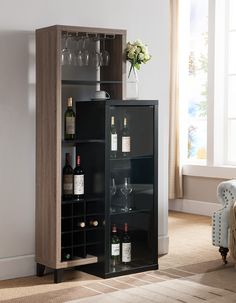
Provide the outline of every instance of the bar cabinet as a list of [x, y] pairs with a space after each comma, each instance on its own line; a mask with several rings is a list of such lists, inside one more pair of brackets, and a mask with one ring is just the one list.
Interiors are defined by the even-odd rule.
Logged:
[[[157, 259], [157, 191], [157, 146], [158, 102], [145, 100], [125, 100], [125, 77], [126, 65], [123, 55], [126, 42], [126, 30], [118, 30], [55, 25], [51, 27], [36, 30], [36, 252], [37, 276], [43, 276], [46, 267], [54, 269], [54, 283], [62, 282], [63, 270], [67, 268], [74, 268], [98, 275], [104, 278], [124, 274], [158, 268]], [[72, 156], [72, 166], [75, 166], [75, 157], [79, 154], [85, 175], [84, 184], [84, 198], [79, 200], [64, 200], [62, 194], [62, 172], [65, 156], [68, 151]], [[120, 259], [114, 267], [111, 258], [111, 228], [116, 225], [118, 237], [122, 238], [123, 226], [126, 222], [131, 241], [131, 260], [124, 265]], [[72, 64], [62, 65], [62, 51], [68, 48], [74, 52], [86, 49], [91, 57], [105, 49], [109, 54], [109, 64], [100, 66]], [[63, 133], [67, 97], [72, 97], [74, 101], [73, 107], [76, 114], [76, 136], [74, 140], [64, 140]], [[130, 134], [130, 149], [127, 154], [121, 151], [122, 127], [125, 116]], [[110, 153], [111, 142], [110, 133], [111, 117], [114, 117], [117, 131], [117, 153]], [[105, 90], [111, 96], [111, 100], [91, 101], [96, 90]], [[90, 225], [91, 220], [96, 220], [96, 226]], [[80, 221], [86, 222], [84, 228], [79, 225]]]

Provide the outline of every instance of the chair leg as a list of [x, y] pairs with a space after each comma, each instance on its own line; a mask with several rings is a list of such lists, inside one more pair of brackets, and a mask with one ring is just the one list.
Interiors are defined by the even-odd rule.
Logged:
[[220, 246], [219, 251], [222, 257], [223, 263], [226, 264], [228, 263], [226, 259], [227, 255], [227, 254], [229, 250], [228, 248], [221, 247]]

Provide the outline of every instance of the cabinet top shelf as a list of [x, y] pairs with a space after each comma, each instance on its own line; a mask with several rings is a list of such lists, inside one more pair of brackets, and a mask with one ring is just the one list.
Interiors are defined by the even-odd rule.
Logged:
[[122, 81], [105, 80], [62, 80], [62, 85], [88, 85], [105, 84], [122, 84]]

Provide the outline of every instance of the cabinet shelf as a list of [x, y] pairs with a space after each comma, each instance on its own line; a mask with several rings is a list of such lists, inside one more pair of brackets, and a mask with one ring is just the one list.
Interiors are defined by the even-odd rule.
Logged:
[[78, 199], [80, 200], [74, 199], [68, 200], [62, 199], [62, 203], [63, 205], [66, 204], [77, 204], [87, 202], [100, 201], [104, 201], [104, 197], [98, 196], [89, 196], [82, 199]]
[[86, 217], [97, 216], [101, 216], [105, 214], [103, 213], [88, 213], [84, 214], [71, 216], [63, 216], [61, 217], [62, 221], [64, 219], [76, 219]]
[[105, 84], [122, 84], [122, 81], [103, 80], [63, 80], [61, 81], [62, 85], [86, 85], [90, 86], [88, 85]]
[[67, 268], [82, 265], [96, 263], [98, 262], [98, 258], [96, 256], [88, 254], [85, 258], [79, 257], [75, 257], [74, 260], [64, 261], [61, 262], [61, 268]]
[[140, 209], [138, 210], [132, 210], [127, 212], [121, 211], [114, 212], [110, 212], [110, 216], [123, 215], [131, 215], [141, 213], [147, 212], [145, 213], [150, 212], [150, 209]]
[[81, 144], [86, 144], [95, 143], [104, 144], [105, 142], [105, 140], [103, 139], [87, 139], [83, 140], [62, 140], [62, 145], [65, 146], [75, 146]]
[[151, 155], [143, 155], [141, 156], [136, 156], [122, 157], [114, 158], [110, 158], [110, 161], [115, 163], [120, 161], [124, 162], [122, 161], [138, 160], [141, 159], [139, 160], [147, 159], [151, 159], [154, 157]]
[[101, 226], [99, 228], [99, 226], [97, 227], [88, 227], [75, 229], [67, 231], [62, 231], [61, 233], [62, 235], [67, 234], [69, 234], [77, 232], [90, 231], [98, 230], [102, 230], [105, 228]]
[[84, 247], [95, 245], [101, 244], [103, 242], [99, 241], [95, 241], [91, 242], [88, 242], [80, 244], [71, 245], [67, 246], [63, 246], [60, 248], [65, 249], [70, 249]]

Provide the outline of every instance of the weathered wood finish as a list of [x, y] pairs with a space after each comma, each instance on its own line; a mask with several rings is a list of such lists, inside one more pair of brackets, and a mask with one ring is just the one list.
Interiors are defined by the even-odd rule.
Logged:
[[[41, 265], [47, 266], [54, 269], [59, 269], [92, 263], [96, 263], [98, 259], [94, 256], [87, 256], [89, 257], [66, 262], [61, 262], [61, 111], [62, 107], [61, 100], [61, 67], [60, 63], [61, 49], [61, 37], [63, 32], [84, 33], [116, 34], [116, 39], [108, 41], [107, 47], [112, 56], [112, 66], [105, 68], [101, 68], [101, 79], [121, 81], [125, 79], [125, 62], [122, 58], [122, 56], [126, 41], [126, 31], [100, 28], [93, 28], [57, 25], [36, 30], [36, 262]], [[107, 90], [112, 91], [112, 95], [117, 99], [122, 99], [124, 89], [124, 85], [120, 84], [108, 84]]]
[[36, 262], [55, 268], [60, 255], [60, 221], [61, 177], [61, 150], [61, 93], [59, 56], [60, 44], [60, 36], [58, 32], [54, 30], [50, 30], [36, 33], [36, 124]]

